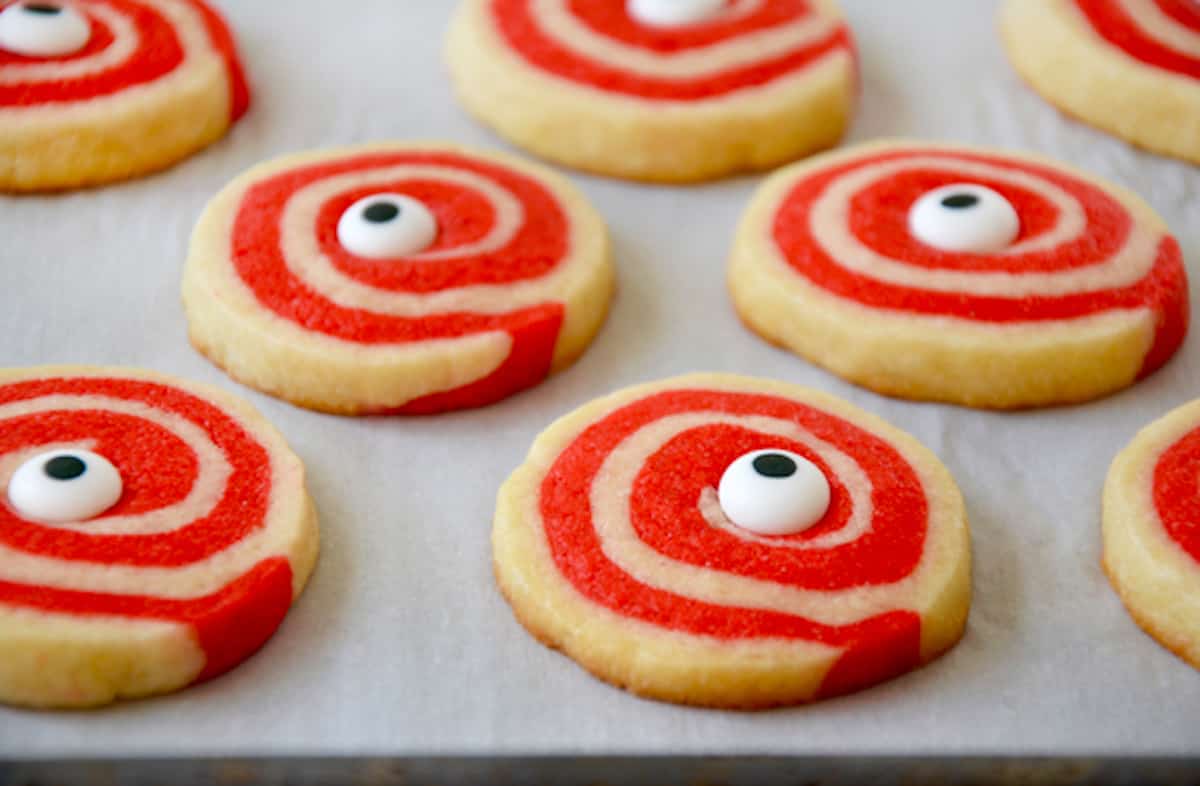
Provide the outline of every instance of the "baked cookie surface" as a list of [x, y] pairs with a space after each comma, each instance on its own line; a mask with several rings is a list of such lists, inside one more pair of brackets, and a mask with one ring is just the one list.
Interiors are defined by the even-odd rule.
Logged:
[[552, 172], [509, 157], [440, 144], [384, 144], [289, 156], [262, 164], [236, 179], [211, 201], [194, 230], [182, 291], [193, 345], [240, 381], [300, 405], [334, 413], [430, 413], [488, 404], [533, 385], [579, 356], [603, 323], [614, 286], [607, 231], [602, 218], [568, 182]]
[[453, 21], [447, 41], [447, 57], [459, 97], [469, 111], [512, 142], [555, 162], [604, 174], [649, 181], [694, 181], [750, 169], [763, 169], [836, 144], [848, 123], [856, 93], [856, 57], [850, 32], [833, 0], [735, 0], [730, 3], [694, 0], [463, 0]]
[[542, 642], [561, 650], [598, 677], [650, 698], [688, 704], [749, 708], [805, 702], [857, 690], [916, 668], [953, 646], [963, 632], [970, 600], [969, 534], [961, 496], [947, 470], [915, 440], [875, 417], [829, 396], [783, 383], [727, 375], [697, 374], [629, 388], [589, 403], [555, 422], [536, 439], [526, 460], [500, 489], [493, 531], [496, 579], [521, 623]]
[[738, 314], [752, 330], [853, 382], [887, 395], [989, 408], [1016, 408], [1082, 401], [1121, 389], [1161, 367], [1180, 346], [1188, 328], [1187, 280], [1179, 245], [1162, 221], [1140, 198], [1122, 189], [1048, 159], [1022, 154], [925, 142], [888, 141], [833, 152], [780, 170], [765, 181], [742, 219], [731, 256], [727, 280]]
[[203, 0], [0, 0], [0, 190], [18, 192], [75, 188], [126, 179], [167, 167], [221, 137], [248, 108], [249, 94], [231, 34], [221, 17]]
[[66, 366], [0, 370], [0, 636], [0, 702], [42, 707], [81, 707], [172, 691], [231, 669], [262, 646], [277, 628], [312, 571], [318, 547], [316, 516], [305, 486], [303, 466], [276, 430], [246, 404], [215, 389], [132, 369]]
[[1044, 98], [1070, 115], [1151, 151], [1200, 163], [1200, 6], [1191, 0], [1007, 0], [1001, 12], [1001, 29], [1005, 47], [1016, 70]]
[[1180, 407], [1144, 428], [1113, 461], [1103, 491], [1103, 565], [1112, 584], [1136, 622], [1161, 644], [1200, 670], [1200, 467], [1200, 400]]

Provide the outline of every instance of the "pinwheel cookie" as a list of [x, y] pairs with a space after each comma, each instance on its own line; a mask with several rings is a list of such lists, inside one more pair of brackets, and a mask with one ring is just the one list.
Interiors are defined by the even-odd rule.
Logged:
[[527, 458], [500, 490], [493, 532], [494, 563], [499, 584], [525, 628], [604, 679], [651, 698], [698, 705], [751, 708], [811, 701], [863, 688], [917, 667], [951, 648], [964, 630], [970, 599], [969, 535], [961, 495], [947, 470], [912, 437], [833, 397], [782, 383], [726, 375], [696, 374], [624, 390], [588, 404], [554, 423], [537, 438]]
[[166, 167], [218, 139], [247, 110], [248, 93], [230, 32], [218, 14], [201, 0], [0, 0], [0, 191], [26, 191], [73, 188], [124, 179]]
[[848, 123], [857, 89], [854, 41], [833, 0], [463, 0], [449, 32], [447, 55], [458, 93], [468, 110], [511, 141], [559, 163], [614, 176], [656, 181], [688, 181], [720, 176], [737, 170], [766, 168], [836, 144]]
[[1200, 400], [1173, 410], [1141, 431], [1113, 462], [1103, 491], [1103, 565], [1115, 589], [1138, 624], [1166, 647], [1200, 670], [1200, 469]]
[[1001, 27], [1008, 55], [1020, 75], [1049, 101], [1071, 115], [1149, 150], [1200, 163], [1200, 5], [1194, 0], [1007, 0], [1002, 10]]
[[236, 378], [256, 388], [310, 408], [339, 413], [427, 413], [485, 405], [533, 385], [578, 356], [601, 327], [614, 285], [606, 229], [602, 219], [573, 187], [552, 172], [507, 157], [438, 144], [387, 144], [290, 156], [263, 164], [236, 179], [211, 202], [195, 228], [182, 291], [194, 345]]
[[852, 381], [884, 394], [982, 407], [1013, 408], [1082, 401], [1125, 387], [1161, 367], [1181, 344], [1188, 326], [1187, 283], [1179, 246], [1162, 221], [1139, 197], [1061, 164], [1028, 155], [939, 144], [900, 141], [876, 143], [821, 156], [774, 173], [760, 189], [740, 223], [727, 279], [739, 315], [757, 333]]
[[316, 516], [305, 487], [303, 466], [278, 433], [249, 406], [221, 392], [152, 373], [119, 368], [45, 367], [0, 370], [0, 687], [0, 701], [31, 706], [80, 707], [174, 690], [228, 671], [263, 645], [277, 628], [311, 572], [317, 552]]

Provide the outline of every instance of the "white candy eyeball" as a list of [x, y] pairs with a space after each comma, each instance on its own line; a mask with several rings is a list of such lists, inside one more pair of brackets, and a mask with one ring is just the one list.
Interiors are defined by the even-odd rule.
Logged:
[[63, 0], [23, 0], [9, 6], [0, 12], [0, 49], [28, 57], [50, 57], [72, 54], [84, 48], [91, 37], [91, 27], [86, 17], [71, 5]]
[[788, 451], [769, 449], [750, 452], [738, 458], [723, 473], [718, 489], [718, 501], [726, 517], [736, 526], [763, 535], [786, 535], [804, 531], [820, 521], [828, 509], [831, 494], [828, 480], [817, 466], [806, 458]]
[[724, 0], [628, 0], [627, 11], [632, 18], [646, 25], [663, 27], [688, 25], [705, 21], [720, 11], [725, 5]]
[[431, 211], [418, 200], [401, 194], [379, 193], [360, 199], [348, 208], [339, 219], [337, 230], [339, 243], [346, 249], [359, 256], [376, 259], [395, 258], [413, 255], [425, 250], [433, 244], [437, 235], [437, 222]]
[[56, 523], [83, 521], [95, 517], [114, 505], [122, 494], [122, 480], [116, 468], [103, 456], [87, 450], [58, 450], [40, 454], [24, 462], [11, 477], [8, 487], [8, 500], [19, 514], [30, 519]]
[[964, 183], [945, 186], [928, 192], [915, 202], [910, 210], [908, 220], [910, 232], [921, 241], [940, 250], [983, 254], [998, 253], [1011, 245], [1020, 233], [1020, 219], [1015, 209], [1003, 196], [994, 190], [981, 185]]

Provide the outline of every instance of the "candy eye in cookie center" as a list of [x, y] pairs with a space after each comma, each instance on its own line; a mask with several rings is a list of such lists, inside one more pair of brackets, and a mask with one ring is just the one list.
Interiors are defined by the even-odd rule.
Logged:
[[382, 193], [373, 194], [358, 200], [343, 212], [337, 224], [338, 241], [348, 251], [358, 256], [374, 259], [394, 259], [418, 254], [432, 246], [436, 239], [438, 230], [436, 219], [430, 209], [420, 201], [402, 194]]
[[949, 185], [930, 191], [919, 198], [910, 209], [908, 217], [909, 231], [920, 241], [938, 250], [959, 253], [994, 254], [1004, 251], [1018, 238], [1021, 228], [1020, 219], [1011, 203], [997, 191], [979, 184], [962, 183]]
[[817, 465], [796, 453], [780, 450], [757, 450], [743, 455], [730, 464], [721, 477], [717, 493], [719, 504], [726, 517], [737, 527], [763, 535], [786, 535], [801, 532], [813, 526], [823, 518], [830, 504], [831, 492], [829, 481]]
[[84, 450], [59, 450], [39, 454], [21, 464], [13, 474], [8, 485], [8, 498], [11, 505], [21, 516], [34, 520], [56, 523], [78, 522], [93, 518], [113, 506], [122, 496], [123, 483], [119, 473], [112, 463], [99, 454]]
[[53, 57], [73, 54], [84, 48], [91, 37], [91, 25], [81, 13], [70, 5], [51, 2], [24, 2], [11, 5], [0, 11], [0, 49], [28, 57]]

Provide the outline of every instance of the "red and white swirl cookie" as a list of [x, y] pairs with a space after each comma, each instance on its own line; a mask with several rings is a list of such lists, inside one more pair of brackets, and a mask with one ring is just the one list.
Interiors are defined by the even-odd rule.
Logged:
[[605, 680], [652, 698], [688, 704], [749, 708], [803, 702], [857, 690], [914, 669], [953, 646], [964, 630], [970, 599], [969, 533], [961, 495], [946, 468], [917, 441], [881, 420], [828, 395], [782, 383], [727, 375], [696, 374], [626, 389], [590, 403], [555, 422], [537, 438], [527, 458], [500, 490], [493, 532], [494, 563], [499, 584], [525, 628]]
[[1064, 165], [1031, 155], [941, 144], [897, 141], [870, 144], [832, 153], [782, 170], [765, 181], [745, 214], [733, 250], [728, 282], [739, 314], [751, 329], [849, 380], [888, 395], [993, 408], [1018, 408], [1088, 400], [1129, 385], [1163, 365], [1180, 346], [1188, 326], [1187, 280], [1179, 246], [1163, 222], [1138, 196]]
[[34, 706], [79, 707], [169, 691], [227, 672], [263, 645], [281, 622], [314, 567], [318, 539], [315, 513], [305, 487], [303, 467], [281, 436], [248, 405], [217, 390], [146, 372], [120, 368], [43, 367], [0, 370], [0, 647], [0, 702]]
[[220, 138], [248, 107], [248, 92], [231, 34], [220, 16], [202, 0], [0, 0], [0, 190], [23, 191], [72, 188], [124, 179], [166, 167]]
[[1194, 0], [1007, 0], [1002, 12], [1001, 27], [1007, 53], [1020, 75], [1047, 100], [1072, 116], [1148, 150], [1200, 163], [1200, 48], [1200, 5]]
[[509, 157], [444, 145], [394, 143], [289, 156], [260, 165], [235, 180], [211, 202], [195, 229], [182, 289], [194, 345], [241, 382], [303, 406], [338, 413], [430, 413], [488, 404], [536, 384], [580, 355], [604, 321], [613, 287], [607, 230], [601, 217], [570, 184], [554, 173]]
[[1200, 401], [1194, 401], [1171, 412], [1143, 429], [1112, 463], [1105, 486], [1103, 500], [1103, 564], [1109, 578], [1135, 621], [1160, 643], [1200, 670], [1200, 451]]
[[857, 90], [856, 57], [852, 36], [833, 0], [463, 0], [448, 35], [447, 56], [459, 96], [469, 111], [514, 143], [556, 162], [605, 174], [650, 181], [687, 181], [711, 178], [741, 170], [766, 168], [836, 144], [849, 122]]

